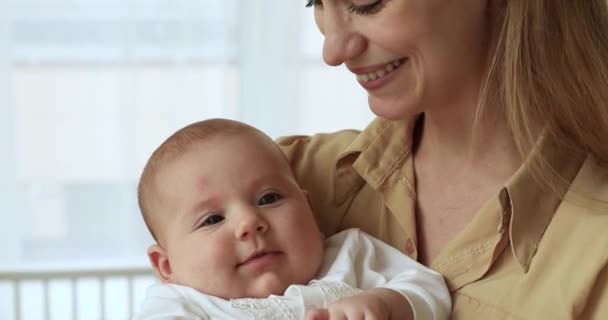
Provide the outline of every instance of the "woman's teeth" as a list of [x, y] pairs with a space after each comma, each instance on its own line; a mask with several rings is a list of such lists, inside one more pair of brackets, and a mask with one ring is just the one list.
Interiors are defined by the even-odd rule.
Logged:
[[404, 59], [400, 59], [389, 63], [383, 68], [379, 70], [372, 72], [364, 74], [360, 74], [356, 75], [357, 79], [358, 80], [362, 82], [367, 82], [372, 80], [376, 80], [385, 76], [390, 73], [396, 69], [403, 63]]

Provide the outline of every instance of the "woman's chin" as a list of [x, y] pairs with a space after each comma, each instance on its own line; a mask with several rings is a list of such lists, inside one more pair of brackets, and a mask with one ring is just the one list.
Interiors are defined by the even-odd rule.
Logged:
[[423, 112], [418, 106], [408, 102], [412, 100], [403, 97], [390, 99], [388, 98], [379, 98], [370, 95], [368, 97], [368, 101], [370, 109], [376, 116], [388, 120], [404, 120], [415, 116]]

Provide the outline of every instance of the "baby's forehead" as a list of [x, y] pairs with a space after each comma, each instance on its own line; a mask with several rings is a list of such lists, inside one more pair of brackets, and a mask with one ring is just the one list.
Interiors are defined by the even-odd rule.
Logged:
[[[231, 134], [219, 134], [209, 137], [192, 141], [186, 146], [182, 146], [181, 150], [164, 159], [163, 163], [158, 167], [156, 181], [160, 180], [161, 184], [168, 179], [172, 179], [177, 174], [189, 174], [188, 169], [194, 165], [198, 165], [198, 161], [212, 171], [217, 167], [219, 171], [229, 169], [232, 165], [258, 171], [265, 170], [291, 174], [291, 169], [284, 154], [275, 142], [263, 134], [245, 131]], [[202, 180], [197, 182], [197, 186], [204, 188], [208, 187], [208, 182]], [[233, 161], [236, 159], [241, 161]]]
[[[200, 146], [203, 147], [213, 148], [214, 146], [226, 144], [235, 146], [229, 151], [239, 154], [239, 156], [245, 156], [245, 153], [254, 154], [261, 156], [267, 160], [270, 158], [274, 160], [288, 164], [286, 157], [280, 148], [271, 138], [260, 132], [252, 130], [244, 130], [240, 132], [234, 132], [227, 134], [219, 134], [206, 140], [200, 141]], [[243, 145], [247, 146], [249, 148], [242, 148]], [[251, 158], [251, 160], [255, 160], [257, 158]]]
[[[285, 156], [276, 143], [268, 137], [260, 133], [251, 130], [229, 134], [218, 134], [202, 139], [191, 140], [187, 145], [182, 145], [179, 151], [164, 159], [163, 163], [158, 168], [156, 182], [157, 187], [162, 188], [167, 182], [182, 179], [190, 180], [190, 186], [195, 187], [200, 193], [213, 187], [211, 182], [203, 177], [196, 177], [195, 181], [191, 180], [194, 174], [203, 172], [213, 174], [214, 170], [224, 171], [233, 169], [241, 171], [255, 170], [255, 172], [276, 176], [280, 175], [292, 177], [293, 173]], [[192, 169], [199, 165], [203, 166], [198, 169]]]

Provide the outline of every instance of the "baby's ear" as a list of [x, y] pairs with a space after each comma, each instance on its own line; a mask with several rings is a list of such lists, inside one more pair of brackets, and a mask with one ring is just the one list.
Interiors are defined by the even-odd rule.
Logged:
[[169, 282], [170, 276], [171, 278], [172, 271], [168, 255], [165, 249], [160, 246], [156, 244], [148, 247], [147, 253], [150, 262], [158, 278], [164, 283]]

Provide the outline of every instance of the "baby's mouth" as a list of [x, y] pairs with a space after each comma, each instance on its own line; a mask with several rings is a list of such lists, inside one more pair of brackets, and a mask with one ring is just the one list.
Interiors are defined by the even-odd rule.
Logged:
[[244, 260], [242, 262], [238, 263], [236, 267], [238, 268], [244, 266], [256, 263], [266, 259], [270, 259], [275, 257], [281, 254], [281, 252], [279, 251], [274, 251], [260, 250], [255, 252], [250, 255]]

